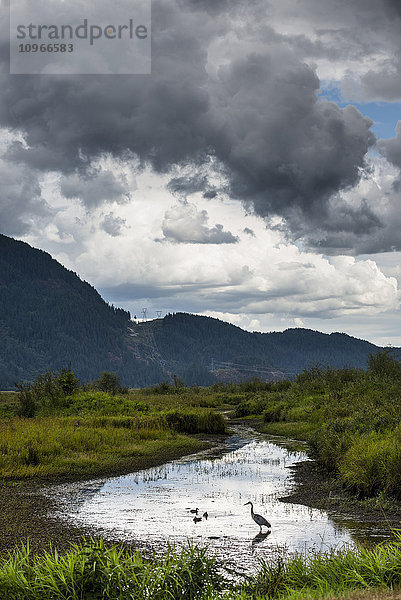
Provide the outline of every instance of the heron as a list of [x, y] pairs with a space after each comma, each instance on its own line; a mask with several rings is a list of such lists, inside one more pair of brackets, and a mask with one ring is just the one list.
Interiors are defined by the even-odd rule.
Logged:
[[255, 514], [253, 510], [253, 504], [252, 502], [248, 502], [244, 504], [244, 506], [250, 504], [251, 506], [251, 516], [254, 521], [259, 525], [260, 529], [260, 534], [262, 531], [262, 526], [266, 526], [269, 530], [271, 528], [271, 524], [262, 516], [258, 514]]

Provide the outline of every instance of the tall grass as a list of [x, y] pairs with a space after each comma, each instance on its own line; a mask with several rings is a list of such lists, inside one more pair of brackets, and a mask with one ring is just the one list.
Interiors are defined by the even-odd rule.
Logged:
[[140, 553], [128, 553], [117, 547], [106, 547], [103, 542], [95, 542], [91, 541], [79, 546], [73, 546], [70, 552], [62, 556], [55, 551], [46, 552], [41, 555], [32, 556], [27, 546], [14, 553], [0, 565], [0, 597], [9, 600], [93, 600], [97, 599], [110, 600], [176, 600], [180, 599], [197, 600], [211, 596], [212, 592], [220, 590], [223, 584], [217, 569], [215, 559], [208, 556], [205, 550], [189, 546], [178, 552], [170, 548], [163, 560], [145, 561]]
[[272, 562], [262, 562], [259, 573], [249, 581], [246, 589], [254, 597], [272, 598], [289, 597], [321, 597], [331, 595], [344, 597], [346, 593], [356, 589], [387, 588], [392, 589], [401, 585], [401, 539], [398, 533], [394, 542], [382, 544], [373, 549], [360, 548], [356, 550], [348, 548], [326, 553], [315, 553], [308, 555], [297, 555], [286, 560], [279, 558]]
[[85, 475], [105, 472], [114, 469], [141, 468], [146, 459], [153, 461], [155, 456], [167, 457], [195, 451], [203, 447], [202, 442], [180, 435], [167, 426], [160, 416], [135, 419], [127, 417], [70, 417], [64, 418], [60, 417], [27, 419], [14, 418], [0, 421], [0, 476], [4, 478], [42, 476]]
[[[205, 434], [225, 433], [225, 420], [221, 414], [210, 409], [215, 401], [197, 390], [192, 391], [185, 388], [176, 394], [156, 394], [151, 391], [133, 391], [123, 394], [78, 388], [74, 377], [74, 387], [68, 384], [65, 391], [62, 385], [66, 376], [73, 377], [71, 371], [62, 371], [60, 375], [51, 373], [41, 376], [25, 390], [24, 385], [20, 384], [20, 393], [10, 399], [8, 394], [3, 397], [3, 416], [0, 420], [0, 478], [64, 476], [85, 476], [141, 468], [201, 449], [205, 446], [201, 441], [188, 438], [184, 434], [206, 433]], [[28, 410], [32, 399], [34, 411]]]
[[141, 553], [129, 551], [119, 546], [107, 546], [101, 541], [87, 541], [79, 545], [72, 546], [70, 551], [60, 556], [55, 549], [36, 555], [31, 554], [28, 546], [23, 547], [0, 561], [0, 597], [9, 600], [210, 600], [224, 599], [229, 600], [342, 597], [355, 590], [394, 589], [401, 585], [401, 541], [398, 533], [394, 542], [379, 545], [374, 549], [344, 549], [325, 553], [301, 554], [290, 557], [282, 557], [269, 561], [261, 561], [259, 571], [243, 580], [234, 580], [226, 576], [224, 565], [218, 564], [205, 548], [189, 545], [179, 551], [169, 548], [163, 559], [145, 560]]
[[371, 431], [357, 436], [351, 442], [347, 450], [338, 465], [339, 475], [343, 483], [363, 496], [372, 496], [384, 491], [388, 495], [401, 499], [401, 425], [393, 430], [386, 432]]

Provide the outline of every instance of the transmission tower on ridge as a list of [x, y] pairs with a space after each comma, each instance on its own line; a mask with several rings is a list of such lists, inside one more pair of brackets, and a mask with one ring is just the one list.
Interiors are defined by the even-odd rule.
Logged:
[[162, 312], [163, 311], [160, 310], [156, 311], [157, 318], [161, 318]]
[[143, 322], [146, 321], [147, 317], [147, 308], [143, 308], [142, 311], [142, 320]]

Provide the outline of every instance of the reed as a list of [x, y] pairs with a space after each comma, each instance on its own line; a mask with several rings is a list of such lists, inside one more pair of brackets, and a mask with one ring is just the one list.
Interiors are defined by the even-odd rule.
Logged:
[[353, 597], [360, 600], [391, 597], [390, 591], [398, 589], [401, 583], [401, 539], [399, 533], [395, 532], [395, 540], [370, 549], [356, 549], [346, 548], [326, 553], [299, 554], [294, 556], [281, 556], [271, 561], [261, 561], [259, 571], [251, 576], [237, 580], [230, 577], [223, 564], [219, 564], [207, 549], [189, 543], [179, 551], [169, 547], [164, 558], [145, 559], [141, 553], [130, 551], [121, 546], [108, 545], [101, 541], [88, 540], [78, 545], [72, 545], [68, 553], [60, 554], [54, 549], [33, 556], [27, 544], [0, 561], [0, 597], [9, 600], [80, 600], [96, 598], [107, 600], [277, 600], [291, 599], [346, 598], [361, 589], [364, 593]]
[[221, 589], [222, 580], [218, 572], [215, 559], [208, 556], [205, 550], [190, 545], [178, 552], [171, 548], [163, 559], [144, 560], [142, 554], [135, 552], [127, 552], [116, 546], [107, 546], [102, 542], [88, 541], [81, 545], [74, 545], [66, 555], [59, 555], [55, 549], [33, 557], [27, 546], [12, 554], [0, 566], [0, 597], [9, 600], [79, 600], [100, 598], [104, 600], [168, 600], [210, 598], [214, 592]]
[[316, 553], [305, 555], [298, 555], [284, 560], [280, 558], [272, 563], [262, 562], [259, 573], [248, 582], [246, 590], [252, 597], [277, 598], [344, 597], [353, 590], [392, 589], [400, 587], [401, 581], [401, 538], [399, 533], [395, 532], [395, 541], [380, 544], [373, 549], [360, 548], [356, 549], [347, 548], [326, 553]]

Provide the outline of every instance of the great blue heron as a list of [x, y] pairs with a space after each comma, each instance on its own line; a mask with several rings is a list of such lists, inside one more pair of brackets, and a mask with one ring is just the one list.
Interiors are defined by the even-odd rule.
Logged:
[[266, 526], [269, 530], [271, 528], [271, 524], [262, 516], [258, 514], [255, 514], [253, 510], [253, 504], [252, 502], [248, 502], [244, 504], [244, 506], [250, 504], [251, 506], [251, 516], [254, 521], [258, 524], [260, 528], [260, 532], [262, 532], [262, 526]]

